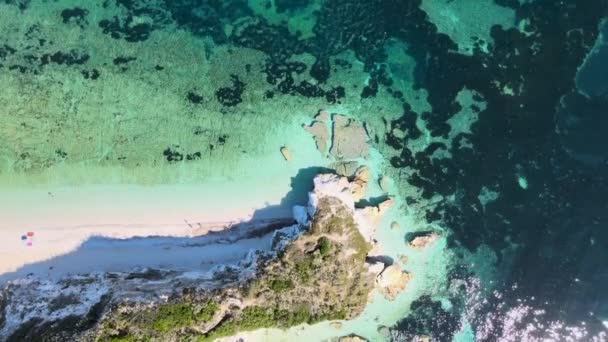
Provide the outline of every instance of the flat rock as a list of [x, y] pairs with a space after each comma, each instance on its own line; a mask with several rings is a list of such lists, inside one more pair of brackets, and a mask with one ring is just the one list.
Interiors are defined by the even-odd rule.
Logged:
[[368, 138], [367, 133], [363, 125], [342, 115], [336, 114], [333, 117], [333, 129], [332, 146], [330, 150], [331, 155], [337, 158], [348, 159], [354, 159], [362, 157], [367, 157], [369, 153]]
[[[309, 126], [304, 126], [305, 130], [312, 134], [318, 150], [322, 153], [325, 154], [327, 150], [330, 137], [329, 134], [329, 130], [325, 121], [315, 121]], [[317, 117], [322, 114], [320, 113]]]

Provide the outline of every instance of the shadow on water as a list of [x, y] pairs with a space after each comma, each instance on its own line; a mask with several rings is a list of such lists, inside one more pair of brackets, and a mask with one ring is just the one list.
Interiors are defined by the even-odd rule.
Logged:
[[290, 186], [291, 190], [283, 197], [278, 205], [269, 205], [255, 211], [252, 217], [252, 220], [291, 216], [291, 211], [294, 205], [307, 205], [308, 201], [308, 193], [313, 190], [314, 185], [313, 182], [314, 177], [322, 173], [334, 173], [334, 170], [322, 167], [307, 167], [299, 170], [296, 176], [292, 177]]
[[390, 198], [391, 197], [387, 195], [383, 195], [381, 196], [366, 198], [362, 199], [356, 203], [355, 202], [355, 207], [358, 208], [363, 208], [371, 206], [378, 206]]

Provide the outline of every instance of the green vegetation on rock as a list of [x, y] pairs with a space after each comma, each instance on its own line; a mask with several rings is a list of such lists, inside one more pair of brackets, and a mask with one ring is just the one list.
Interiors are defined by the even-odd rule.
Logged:
[[250, 306], [242, 310], [239, 315], [224, 322], [205, 336], [200, 336], [196, 341], [203, 342], [211, 341], [217, 338], [230, 336], [242, 331], [251, 331], [263, 328], [270, 328], [275, 327], [282, 328], [286, 328], [304, 323], [313, 323], [320, 320], [311, 316], [308, 308], [301, 308], [291, 311], [254, 306]]
[[201, 308], [199, 312], [195, 312], [193, 306], [187, 303], [174, 304], [162, 306], [159, 309], [153, 323], [154, 330], [161, 332], [165, 332], [175, 328], [187, 327], [197, 323], [209, 321], [218, 309], [218, 303], [210, 302]]
[[272, 290], [276, 292], [280, 292], [288, 290], [293, 288], [294, 286], [293, 282], [290, 280], [284, 280], [276, 279], [271, 281], [270, 286]]
[[330, 240], [325, 237], [321, 237], [318, 241], [319, 250], [321, 255], [324, 256], [328, 255], [330, 250]]

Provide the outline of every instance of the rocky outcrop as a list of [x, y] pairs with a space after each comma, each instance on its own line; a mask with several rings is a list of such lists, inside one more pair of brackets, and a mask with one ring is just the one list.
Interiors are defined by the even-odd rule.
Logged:
[[400, 278], [393, 275], [391, 269], [379, 264], [372, 273], [365, 260], [372, 247], [369, 224], [385, 210], [383, 206], [359, 209], [354, 206], [355, 201], [362, 196], [369, 181], [369, 170], [361, 168], [352, 182], [335, 174], [319, 174], [314, 180], [315, 188], [310, 194], [308, 207], [294, 207], [294, 219], [298, 223], [272, 231], [272, 248], [265, 251], [250, 250], [245, 259], [234, 265], [218, 265], [209, 272], [201, 273], [170, 270], [136, 270], [132, 272], [76, 275], [57, 281], [50, 279], [29, 279], [14, 282], [0, 294], [1, 303], [11, 315], [1, 317], [7, 321], [0, 327], [0, 338], [10, 340], [28, 339], [67, 340], [144, 340], [181, 341], [195, 338], [199, 341], [207, 341], [249, 330], [272, 327], [284, 328], [299, 324], [330, 320], [352, 319], [363, 311], [375, 284], [388, 294], [397, 293], [401, 288]]
[[366, 167], [362, 167], [357, 173], [353, 182], [349, 182], [347, 178], [332, 174], [320, 175], [314, 179], [315, 187], [309, 196], [312, 206], [315, 207], [318, 199], [331, 194], [341, 200], [352, 214], [358, 227], [359, 231], [368, 242], [373, 242], [373, 238], [379, 223], [384, 214], [392, 207], [393, 201], [389, 198], [382, 202], [376, 206], [370, 206], [362, 208], [355, 208], [355, 202], [359, 201], [367, 188], [367, 184], [369, 181], [369, 171]]
[[394, 300], [399, 293], [405, 289], [411, 277], [409, 273], [402, 271], [399, 264], [394, 264], [387, 267], [377, 276], [376, 280], [376, 284], [381, 293], [389, 300]]

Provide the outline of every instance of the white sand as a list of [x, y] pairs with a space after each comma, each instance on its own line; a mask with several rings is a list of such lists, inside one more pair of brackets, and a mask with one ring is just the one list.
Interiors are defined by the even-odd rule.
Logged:
[[[43, 260], [72, 251], [88, 238], [95, 235], [116, 238], [127, 238], [137, 236], [162, 236], [187, 237], [204, 234], [210, 230], [220, 230], [233, 223], [250, 219], [287, 218], [291, 216], [291, 207], [279, 207], [258, 211], [270, 204], [278, 204], [285, 192], [272, 194], [272, 187], [265, 191], [240, 184], [219, 183], [197, 186], [158, 186], [152, 187], [130, 186], [91, 186], [76, 188], [60, 188], [49, 191], [41, 190], [2, 191], [0, 197], [0, 274], [13, 271], [22, 265]], [[33, 247], [26, 246], [19, 238], [28, 231], [34, 232]], [[227, 194], [240, 194], [233, 197]]]
[[46, 279], [57, 279], [69, 274], [83, 274], [93, 272], [131, 272], [145, 267], [181, 271], [205, 272], [218, 265], [236, 264], [240, 261], [245, 259], [247, 254], [251, 249], [260, 250], [270, 250], [272, 234], [266, 234], [260, 237], [243, 238], [231, 243], [226, 238], [234, 238], [233, 234], [243, 235], [236, 233], [197, 237], [197, 238], [162, 237], [124, 239], [120, 240], [96, 237], [89, 239], [73, 251], [45, 261], [38, 262], [21, 267], [15, 272], [10, 272], [0, 275], [0, 285], [7, 281], [25, 277], [29, 274]]

